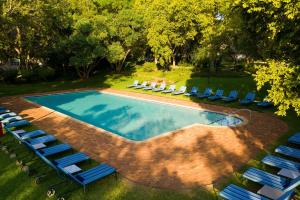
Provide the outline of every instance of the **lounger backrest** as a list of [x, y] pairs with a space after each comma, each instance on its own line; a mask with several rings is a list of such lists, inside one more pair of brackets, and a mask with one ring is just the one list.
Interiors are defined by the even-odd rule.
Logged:
[[55, 137], [51, 135], [47, 135], [45, 136], [39, 137], [34, 139], [28, 140], [28, 143], [32, 145], [40, 143], [44, 143], [52, 141], [56, 140], [55, 139]]
[[204, 94], [205, 95], [211, 95], [212, 91], [212, 89], [210, 88], [206, 88]]
[[161, 89], [165, 89], [166, 85], [165, 83], [161, 83], [160, 88]]
[[155, 88], [153, 87], [155, 87], [157, 83], [156, 82], [152, 82], [151, 85], [151, 87]]
[[12, 112], [8, 112], [10, 113], [0, 114], [0, 119], [4, 119], [4, 118], [16, 116], [16, 113]]
[[197, 87], [194, 87], [191, 89], [191, 93], [197, 93], [198, 91]]
[[222, 96], [224, 92], [224, 90], [218, 89], [216, 92], [216, 96]]
[[238, 92], [236, 90], [232, 90], [229, 95], [229, 98], [237, 98]]
[[134, 85], [138, 85], [138, 82], [140, 81], [136, 80], [135, 80], [133, 84]]
[[252, 92], [250, 92], [247, 94], [245, 99], [248, 100], [253, 101], [255, 98], [255, 94]]
[[145, 86], [147, 85], [147, 81], [145, 81], [140, 85]]
[[186, 90], [186, 86], [181, 86], [179, 90], [181, 92], [185, 92]]
[[171, 90], [175, 90], [176, 86], [177, 85], [170, 85], [169, 89]]

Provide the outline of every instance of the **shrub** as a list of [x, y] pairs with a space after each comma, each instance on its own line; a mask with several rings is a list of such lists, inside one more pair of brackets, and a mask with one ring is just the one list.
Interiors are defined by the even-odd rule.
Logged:
[[146, 62], [140, 67], [142, 67], [142, 71], [146, 72], [150, 72], [157, 71], [157, 67], [155, 63], [153, 62]]
[[34, 82], [39, 80], [39, 77], [37, 75], [36, 70], [25, 69], [21, 69], [20, 72], [22, 78], [27, 82]]
[[54, 79], [55, 71], [53, 68], [49, 67], [41, 67], [36, 70], [38, 78], [41, 80], [45, 81], [47, 80], [51, 80], [53, 77]]
[[16, 78], [18, 74], [18, 70], [16, 69], [2, 69], [0, 72], [0, 80], [1, 78], [4, 82], [11, 83], [15, 82]]

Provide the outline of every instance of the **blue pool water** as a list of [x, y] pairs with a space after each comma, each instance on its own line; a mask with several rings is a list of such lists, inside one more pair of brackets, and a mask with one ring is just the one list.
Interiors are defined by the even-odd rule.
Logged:
[[141, 100], [123, 96], [107, 93], [103, 93], [96, 91], [85, 91], [81, 92], [65, 93], [40, 96], [36, 96], [26, 97], [27, 100], [36, 103], [90, 124], [131, 140], [137, 141], [141, 141], [167, 132], [176, 130], [196, 123], [201, 124], [217, 126], [229, 126], [242, 123], [242, 120], [239, 118], [219, 113], [195, 109], [186, 107], [167, 104], [144, 100]]

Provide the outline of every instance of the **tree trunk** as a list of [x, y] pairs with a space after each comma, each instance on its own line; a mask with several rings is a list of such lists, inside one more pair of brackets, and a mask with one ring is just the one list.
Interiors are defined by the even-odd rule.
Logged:
[[173, 64], [172, 65], [174, 69], [176, 66], [176, 59], [174, 54], [173, 53], [172, 60]]
[[159, 64], [158, 63], [158, 60], [156, 56], [154, 58], [155, 65]]

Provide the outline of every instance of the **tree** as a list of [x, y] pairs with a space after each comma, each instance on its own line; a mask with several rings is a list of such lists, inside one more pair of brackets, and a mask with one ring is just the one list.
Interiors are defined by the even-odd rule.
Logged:
[[95, 18], [88, 18], [90, 19], [83, 18], [79, 20], [75, 23], [73, 33], [70, 37], [68, 43], [69, 50], [71, 54], [70, 60], [70, 64], [74, 66], [79, 77], [83, 79], [88, 79], [91, 73], [95, 67], [98, 61], [104, 58], [106, 54], [106, 48], [104, 44], [104, 41], [107, 36], [107, 32], [105, 30], [105, 26], [103, 23], [103, 18], [98, 16], [93, 17]]
[[144, 15], [146, 27], [148, 44], [151, 48], [155, 56], [158, 60], [160, 64], [165, 66], [172, 62], [174, 67], [176, 64], [176, 58], [180, 51], [180, 49], [187, 45], [197, 37], [204, 34], [203, 30], [210, 26], [214, 17], [214, 6], [211, 1], [185, 0], [172, 1], [170, 0], [156, 0], [152, 1], [146, 0], [140, 0], [136, 2], [136, 6]]

